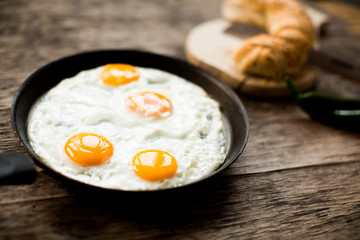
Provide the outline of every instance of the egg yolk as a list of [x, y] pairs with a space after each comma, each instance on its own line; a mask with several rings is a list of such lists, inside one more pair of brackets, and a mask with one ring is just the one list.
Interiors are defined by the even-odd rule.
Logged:
[[147, 117], [165, 117], [172, 113], [172, 105], [169, 99], [162, 95], [158, 93], [152, 92], [140, 92], [132, 95], [127, 98], [125, 103], [128, 108], [135, 113], [139, 113]]
[[174, 157], [167, 152], [159, 150], [146, 150], [138, 153], [133, 159], [133, 168], [137, 176], [145, 180], [154, 182], [173, 177], [177, 169], [177, 163]]
[[110, 141], [103, 136], [92, 133], [81, 133], [71, 137], [65, 144], [65, 152], [69, 159], [78, 164], [85, 166], [89, 166], [100, 165], [111, 157], [113, 153], [113, 146]]
[[110, 85], [113, 86], [117, 86], [129, 83], [133, 81], [135, 81], [139, 79], [139, 74], [137, 70], [134, 66], [127, 64], [109, 64], [105, 65], [100, 75], [100, 78], [104, 84]]

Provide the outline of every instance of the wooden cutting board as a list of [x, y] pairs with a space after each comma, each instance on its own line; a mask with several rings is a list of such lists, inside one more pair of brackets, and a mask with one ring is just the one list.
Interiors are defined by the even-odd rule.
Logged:
[[[283, 79], [275, 80], [271, 80], [264, 78], [248, 76], [235, 70], [233, 60], [233, 55], [237, 49], [244, 41], [253, 36], [235, 35], [225, 31], [233, 24], [221, 18], [204, 22], [193, 28], [187, 37], [185, 44], [185, 51], [188, 61], [208, 71], [229, 85], [234, 89], [240, 93], [258, 97], [271, 98], [276, 98], [289, 96], [289, 92]], [[302, 71], [293, 79], [294, 84], [302, 91], [310, 89], [315, 84], [316, 68], [307, 64]], [[327, 22], [327, 16], [313, 8], [308, 7], [307, 11], [313, 22], [316, 29], [320, 29], [323, 24]], [[315, 41], [314, 48], [317, 48], [317, 41]]]

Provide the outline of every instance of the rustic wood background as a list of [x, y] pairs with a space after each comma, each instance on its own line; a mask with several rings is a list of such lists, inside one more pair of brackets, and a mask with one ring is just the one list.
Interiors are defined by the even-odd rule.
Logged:
[[[164, 238], [183, 239], [360, 239], [360, 134], [326, 126], [313, 121], [288, 99], [270, 100], [240, 96], [248, 112], [250, 125], [250, 137], [246, 149], [240, 158], [220, 175], [199, 185], [178, 191], [153, 194], [122, 194], [98, 193], [76, 186], [40, 168], [36, 182], [30, 185], [0, 185], [0, 239], [160, 239]], [[82, 51], [100, 49], [141, 49], [185, 59], [183, 45], [188, 32], [195, 26], [204, 21], [219, 17], [220, 0], [170, 0], [166, 1], [114, 0], [55, 0], [51, 1], [35, 0], [0, 0], [0, 153], [16, 152], [25, 153], [13, 134], [10, 121], [10, 109], [13, 96], [26, 77], [43, 65], [53, 60]], [[333, 0], [329, 1], [311, 1], [312, 4], [328, 14], [330, 20], [323, 32], [321, 41], [322, 51], [360, 65], [360, 6], [350, 2]], [[347, 96], [360, 96], [360, 82], [351, 81], [320, 69], [315, 90]]]

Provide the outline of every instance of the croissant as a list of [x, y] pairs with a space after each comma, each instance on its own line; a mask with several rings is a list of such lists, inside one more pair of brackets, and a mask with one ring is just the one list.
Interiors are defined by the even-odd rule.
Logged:
[[308, 53], [311, 48], [314, 37], [314, 29], [310, 18], [301, 4], [294, 0], [225, 0], [222, 5], [222, 16], [229, 21], [246, 23], [256, 25], [267, 30], [268, 34], [260, 34], [246, 40], [237, 50], [234, 55], [234, 61], [236, 70], [247, 74], [274, 79], [278, 79], [286, 74], [295, 75], [301, 70], [307, 58]]

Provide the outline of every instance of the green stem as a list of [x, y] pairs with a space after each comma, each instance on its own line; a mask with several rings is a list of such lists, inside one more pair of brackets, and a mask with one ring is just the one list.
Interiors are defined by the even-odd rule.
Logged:
[[287, 82], [288, 89], [289, 89], [291, 93], [294, 98], [298, 98], [300, 94], [300, 93], [296, 87], [295, 86], [290, 79], [290, 78], [287, 74], [285, 77], [286, 84]]

